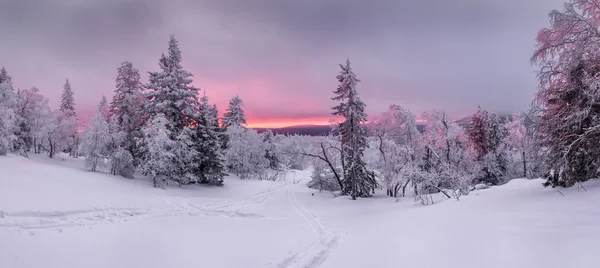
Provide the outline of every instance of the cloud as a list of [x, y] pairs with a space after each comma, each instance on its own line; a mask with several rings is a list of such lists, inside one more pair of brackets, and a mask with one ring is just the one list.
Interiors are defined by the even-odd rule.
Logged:
[[93, 111], [103, 94], [111, 97], [117, 68], [122, 61], [129, 60], [142, 72], [158, 70], [157, 59], [166, 49], [169, 34], [175, 34], [181, 45], [185, 67], [195, 75], [195, 85], [206, 90], [211, 99], [224, 109], [230, 97], [237, 94], [244, 99], [251, 120], [317, 118], [328, 117], [333, 103], [330, 98], [336, 86], [337, 65], [349, 57], [361, 82], [358, 89], [370, 114], [381, 112], [392, 103], [399, 104], [419, 113], [432, 108], [445, 109], [456, 117], [473, 112], [478, 104], [500, 113], [526, 109], [536, 88], [534, 69], [527, 61], [533, 49], [536, 31], [548, 25], [547, 12], [561, 6], [562, 0], [457, 0], [453, 1], [437, 0], [408, 1], [386, 0], [373, 1], [353, 0], [180, 0], [167, 1], [151, 0], [22, 0], [0, 2], [0, 32], [4, 37], [0, 45], [0, 65], [6, 66], [18, 87], [38, 86], [56, 106], [65, 78], [70, 78], [79, 110]]

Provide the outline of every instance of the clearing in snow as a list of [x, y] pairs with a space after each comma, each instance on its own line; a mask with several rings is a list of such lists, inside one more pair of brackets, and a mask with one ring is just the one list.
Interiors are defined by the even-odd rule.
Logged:
[[253, 181], [228, 177], [223, 187], [198, 186], [170, 187], [165, 190], [152, 188], [151, 182], [143, 179], [131, 180], [116, 176], [85, 171], [81, 159], [43, 160], [34, 155], [32, 160], [16, 156], [0, 157], [0, 267], [302, 267], [545, 267], [600, 267], [600, 257], [596, 252], [600, 247], [600, 211], [593, 205], [600, 202], [600, 183], [592, 181], [571, 189], [542, 188], [540, 180], [514, 180], [503, 186], [475, 191], [457, 201], [435, 196], [436, 204], [427, 206], [416, 203], [409, 197], [397, 200], [378, 195], [373, 198], [352, 201], [347, 197], [334, 197], [328, 192], [320, 193], [306, 187], [310, 171], [289, 172], [287, 178], [280, 182]]

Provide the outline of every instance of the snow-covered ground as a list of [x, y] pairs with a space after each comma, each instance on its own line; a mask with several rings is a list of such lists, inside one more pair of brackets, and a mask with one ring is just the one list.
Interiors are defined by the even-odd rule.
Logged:
[[328, 267], [561, 267], [600, 267], [600, 210], [596, 208], [600, 201], [600, 183], [596, 181], [559, 192], [555, 189], [542, 188], [540, 180], [514, 180], [506, 185], [473, 192], [459, 201], [437, 198], [436, 205], [423, 206], [407, 198], [398, 201], [378, 195], [373, 198], [352, 201], [345, 197], [334, 198], [330, 193], [319, 193], [306, 187], [309, 173], [303, 170], [289, 173], [286, 181], [274, 182], [243, 180], [228, 178], [224, 187], [192, 186], [170, 187], [166, 190], [152, 188], [151, 183], [143, 179], [131, 180], [106, 174], [84, 171], [82, 159], [59, 158], [53, 159], [33, 155], [31, 160], [16, 156], [0, 157], [0, 267]]

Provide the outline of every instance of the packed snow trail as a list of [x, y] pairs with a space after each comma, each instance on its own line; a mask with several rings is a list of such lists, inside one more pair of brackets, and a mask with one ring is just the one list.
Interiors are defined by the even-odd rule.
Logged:
[[93, 208], [59, 211], [0, 211], [0, 228], [23, 229], [27, 230], [36, 229], [59, 229], [73, 227], [120, 223], [135, 219], [142, 219], [175, 216], [215, 216], [249, 218], [274, 219], [256, 213], [243, 211], [238, 207], [254, 204], [261, 204], [283, 189], [287, 186], [283, 184], [258, 193], [232, 198], [228, 200], [216, 201], [193, 202], [193, 200], [203, 200], [199, 198], [167, 198], [165, 207], [157, 208]]
[[327, 258], [331, 250], [335, 248], [339, 242], [340, 236], [332, 232], [317, 216], [312, 213], [304, 206], [297, 201], [296, 195], [290, 186], [287, 190], [287, 198], [294, 210], [306, 223], [316, 236], [317, 239], [313, 241], [313, 242], [294, 251], [282, 261], [275, 266], [277, 268], [315, 268], [320, 266]]

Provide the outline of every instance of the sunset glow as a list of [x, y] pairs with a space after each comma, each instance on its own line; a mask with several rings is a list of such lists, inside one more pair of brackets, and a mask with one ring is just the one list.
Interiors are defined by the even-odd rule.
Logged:
[[253, 128], [279, 128], [292, 126], [307, 125], [328, 125], [331, 118], [327, 117], [319, 117], [315, 118], [266, 118], [256, 119], [248, 118], [248, 127]]

